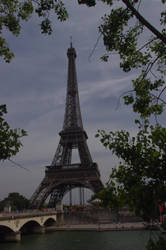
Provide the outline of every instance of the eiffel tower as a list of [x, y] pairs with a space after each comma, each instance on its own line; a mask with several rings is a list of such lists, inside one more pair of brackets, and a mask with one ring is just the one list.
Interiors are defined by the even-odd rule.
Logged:
[[[96, 193], [102, 189], [103, 185], [100, 179], [100, 174], [98, 168], [97, 163], [93, 162], [91, 156], [90, 152], [88, 148], [87, 141], [88, 137], [83, 127], [79, 98], [77, 79], [75, 60], [76, 58], [76, 52], [71, 43], [71, 45], [67, 52], [68, 60], [68, 75], [67, 86], [66, 103], [64, 121], [62, 130], [59, 134], [60, 138], [59, 144], [52, 162], [50, 166], [46, 166], [45, 176], [41, 183], [37, 189], [32, 196], [30, 201], [31, 203], [31, 207], [40, 208], [47, 198], [50, 196], [49, 203], [49, 207], [55, 207], [57, 203], [61, 203], [62, 200], [65, 194], [70, 191], [74, 188], [87, 188]], [[72, 150], [77, 149], [79, 154], [80, 162], [81, 163], [71, 164], [72, 156]]]

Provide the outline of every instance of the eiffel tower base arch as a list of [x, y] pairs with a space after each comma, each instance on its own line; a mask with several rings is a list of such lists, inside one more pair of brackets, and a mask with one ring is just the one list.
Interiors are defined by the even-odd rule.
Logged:
[[40, 208], [44, 203], [50, 194], [50, 198], [48, 206], [54, 208], [56, 207], [56, 205], [61, 203], [63, 198], [66, 193], [75, 188], [85, 188], [89, 189], [95, 193], [99, 192], [103, 187], [103, 185], [100, 179], [100, 174], [96, 163], [92, 163], [94, 165], [86, 168], [82, 167], [78, 164], [71, 165], [66, 168], [60, 167], [62, 168], [53, 168], [50, 166], [46, 166], [45, 176], [42, 182], [36, 191], [31, 199], [31, 207], [38, 208]]

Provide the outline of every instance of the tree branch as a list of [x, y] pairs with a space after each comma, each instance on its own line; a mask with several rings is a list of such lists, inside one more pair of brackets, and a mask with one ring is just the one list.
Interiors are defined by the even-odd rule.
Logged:
[[160, 97], [165, 90], [166, 90], [166, 85], [161, 91], [157, 98], [159, 101], [159, 99], [163, 101], [161, 102], [164, 102], [166, 104]]
[[140, 47], [137, 51], [137, 52], [140, 51], [154, 41], [156, 38], [152, 38], [152, 39]]
[[155, 35], [163, 42], [166, 44], [166, 37], [161, 33], [153, 26], [137, 11], [129, 1], [130, 0], [122, 0], [122, 2], [126, 5], [128, 9], [130, 9], [134, 16], [136, 16], [137, 19], [145, 26]]

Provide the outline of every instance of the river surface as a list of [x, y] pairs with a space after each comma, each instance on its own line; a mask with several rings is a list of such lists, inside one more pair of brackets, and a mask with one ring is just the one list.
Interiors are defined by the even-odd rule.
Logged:
[[96, 232], [64, 232], [55, 232], [43, 234], [37, 234], [22, 236], [22, 239], [20, 243], [0, 243], [0, 250], [145, 250], [145, 245], [149, 239], [150, 233], [149, 231], [130, 231]]

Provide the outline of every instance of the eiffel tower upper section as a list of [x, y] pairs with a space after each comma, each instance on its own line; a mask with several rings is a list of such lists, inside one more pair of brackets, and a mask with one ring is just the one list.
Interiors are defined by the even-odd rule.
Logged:
[[75, 48], [73, 48], [71, 43], [70, 47], [67, 51], [68, 61], [68, 71], [67, 84], [66, 103], [64, 121], [62, 130], [59, 134], [61, 138], [53, 160], [51, 166], [54, 167], [58, 167], [62, 166], [62, 167], [71, 165], [72, 153], [72, 149], [78, 149], [80, 160], [80, 167], [89, 167], [93, 164], [92, 160], [86, 141], [88, 137], [83, 127], [80, 105], [78, 87], [77, 79], [76, 66], [75, 62], [76, 58], [76, 53]]
[[80, 106], [78, 89], [77, 78], [75, 61], [76, 57], [76, 52], [74, 48], [72, 46], [72, 42], [70, 47], [67, 52], [68, 60], [68, 74], [67, 85], [66, 104], [65, 115], [63, 127], [63, 130], [69, 131], [74, 129], [74, 130], [79, 128], [79, 129], [83, 130], [82, 118], [81, 115]]

